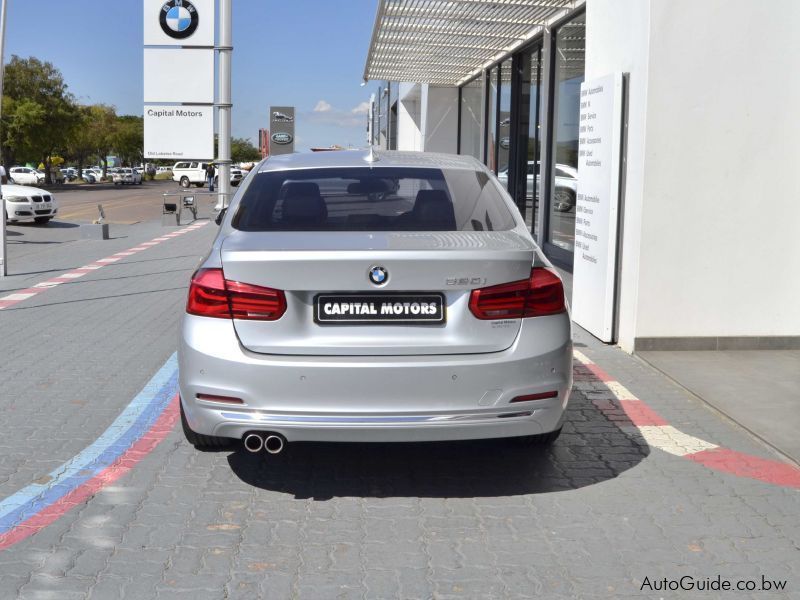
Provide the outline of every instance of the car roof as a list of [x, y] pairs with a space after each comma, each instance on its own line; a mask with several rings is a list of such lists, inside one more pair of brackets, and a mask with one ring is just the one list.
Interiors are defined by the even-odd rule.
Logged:
[[471, 156], [426, 152], [392, 151], [373, 150], [374, 161], [369, 161], [370, 152], [367, 148], [359, 150], [350, 150], [298, 153], [272, 156], [262, 161], [256, 168], [257, 172], [264, 172], [293, 169], [366, 167], [403, 167], [476, 170], [483, 169], [483, 165]]

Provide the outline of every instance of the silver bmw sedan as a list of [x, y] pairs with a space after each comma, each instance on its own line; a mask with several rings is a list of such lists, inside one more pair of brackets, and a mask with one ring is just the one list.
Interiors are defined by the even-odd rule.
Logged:
[[182, 425], [188, 441], [198, 447], [216, 447], [240, 438], [249, 451], [278, 453], [292, 441], [402, 442], [521, 437], [525, 442], [550, 443], [559, 435], [572, 381], [571, 324], [561, 279], [535, 244], [513, 202], [493, 174], [473, 158], [440, 154], [401, 152], [341, 151], [271, 157], [252, 170], [231, 202], [209, 254], [192, 277], [180, 331], [179, 356]]

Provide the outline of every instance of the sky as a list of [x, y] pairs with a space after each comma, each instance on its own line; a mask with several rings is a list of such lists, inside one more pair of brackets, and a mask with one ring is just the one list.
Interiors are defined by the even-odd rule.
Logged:
[[[363, 146], [366, 142], [366, 104], [377, 83], [360, 86], [378, 0], [233, 0], [233, 21], [232, 134], [257, 142], [258, 128], [268, 128], [269, 105], [296, 106], [296, 150], [302, 151], [314, 146], [346, 145]], [[7, 0], [7, 27], [4, 58], [33, 56], [53, 63], [62, 73], [70, 91], [81, 103], [103, 103], [115, 106], [119, 114], [143, 114], [143, 9], [141, 0]]]

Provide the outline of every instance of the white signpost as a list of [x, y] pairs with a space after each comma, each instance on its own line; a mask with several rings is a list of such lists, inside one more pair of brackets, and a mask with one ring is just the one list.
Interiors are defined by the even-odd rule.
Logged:
[[148, 105], [144, 111], [144, 142], [149, 158], [168, 159], [188, 159], [213, 156], [214, 110], [212, 106]]
[[211, 159], [214, 155], [214, 99], [215, 0], [144, 0], [144, 157], [154, 159]]
[[614, 342], [615, 298], [622, 124], [623, 80], [622, 74], [614, 74], [583, 83], [581, 87], [579, 157], [576, 212], [572, 315], [574, 321], [604, 342]]
[[144, 103], [165, 103], [170, 102], [190, 104], [214, 104], [214, 51], [209, 49], [180, 49], [144, 48]]

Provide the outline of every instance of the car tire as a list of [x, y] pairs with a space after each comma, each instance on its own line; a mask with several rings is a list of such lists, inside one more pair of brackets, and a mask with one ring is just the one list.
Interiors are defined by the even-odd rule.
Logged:
[[181, 422], [183, 432], [185, 437], [188, 442], [198, 449], [218, 449], [227, 447], [232, 441], [228, 438], [200, 434], [195, 432], [189, 427], [181, 401], [179, 401]]
[[552, 445], [561, 434], [562, 429], [560, 426], [558, 429], [547, 433], [520, 437], [508, 438], [510, 444], [519, 447], [546, 447]]
[[51, 217], [35, 217], [34, 220], [36, 224], [42, 224], [40, 225], [46, 224], [53, 218]]
[[191, 184], [189, 179], [187, 178], [189, 177], [183, 176], [185, 177], [181, 177], [179, 185], [183, 188], [189, 188]]

